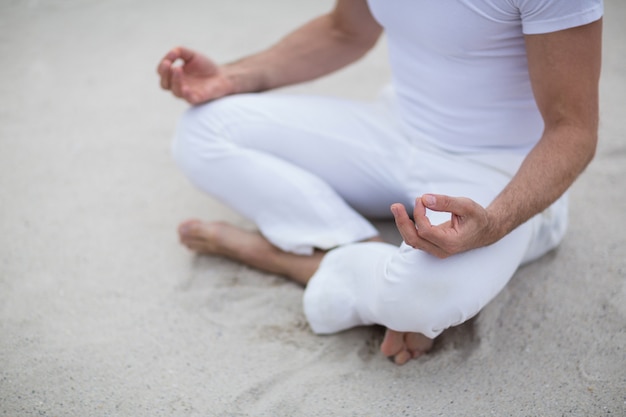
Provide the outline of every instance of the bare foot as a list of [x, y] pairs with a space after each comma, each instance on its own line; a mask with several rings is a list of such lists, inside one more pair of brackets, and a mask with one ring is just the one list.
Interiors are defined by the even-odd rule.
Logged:
[[[256, 239], [253, 233], [227, 223], [221, 222], [202, 222], [201, 220], [191, 219], [179, 224], [178, 231], [180, 242], [191, 250], [195, 252], [203, 254], [220, 255], [230, 257], [237, 256], [237, 253], [243, 250], [242, 246], [247, 245], [257, 246], [264, 243], [260, 239]], [[259, 240], [255, 244], [254, 240]], [[262, 239], [260, 235], [258, 237]]]
[[380, 348], [381, 352], [396, 364], [401, 365], [424, 354], [432, 348], [433, 340], [420, 333], [408, 332], [398, 332], [387, 328], [382, 344]]
[[284, 275], [304, 285], [317, 269], [325, 252], [319, 251], [310, 256], [297, 255], [285, 252], [274, 246], [258, 232], [245, 230], [234, 225], [222, 222], [203, 222], [195, 218], [184, 222], [179, 226], [178, 231], [181, 243], [193, 251], [203, 254], [220, 255], [262, 270], [268, 272]]

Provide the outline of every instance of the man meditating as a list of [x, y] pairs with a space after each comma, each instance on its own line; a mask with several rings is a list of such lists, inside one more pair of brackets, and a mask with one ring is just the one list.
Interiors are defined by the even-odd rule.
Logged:
[[[187, 220], [178, 227], [182, 243], [195, 252], [221, 255], [265, 271], [284, 275], [306, 286], [303, 309], [313, 331], [324, 335], [356, 326], [378, 324], [387, 328], [380, 350], [400, 365], [428, 351], [437, 334], [476, 315], [506, 284], [518, 267], [556, 247], [563, 238], [567, 221], [566, 191], [595, 155], [598, 124], [598, 84], [601, 56], [602, 0], [337, 0], [333, 10], [298, 28], [269, 49], [222, 66], [185, 47], [172, 48], [157, 66], [162, 87], [193, 105], [181, 118], [172, 150], [180, 168], [196, 186], [257, 224], [259, 232], [250, 232], [230, 224]], [[384, 30], [388, 44], [393, 81], [374, 103], [335, 98], [259, 92], [318, 78], [357, 61], [374, 46]], [[399, 247], [382, 242], [369, 220], [392, 215], [404, 241]]]

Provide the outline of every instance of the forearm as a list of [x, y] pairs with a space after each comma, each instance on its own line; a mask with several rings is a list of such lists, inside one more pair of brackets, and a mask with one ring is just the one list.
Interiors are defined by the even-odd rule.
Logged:
[[337, 20], [331, 13], [311, 21], [285, 37], [271, 48], [222, 67], [223, 74], [232, 80], [234, 87], [234, 93], [238, 93], [262, 91], [311, 80], [333, 72], [357, 60], [373, 47], [380, 34], [380, 28], [370, 26], [364, 33], [355, 34], [338, 25]]
[[544, 210], [564, 193], [593, 158], [597, 142], [598, 116], [598, 85], [601, 61], [601, 38], [602, 20], [585, 25], [544, 35], [528, 35], [526, 39], [530, 77], [536, 101], [545, 123], [545, 130], [542, 138], [526, 158], [518, 172], [509, 184], [487, 209], [495, 238], [502, 237], [527, 220]]
[[585, 127], [566, 125], [547, 130], [542, 139], [526, 158], [517, 173], [508, 185], [496, 198], [487, 209], [491, 222], [492, 240], [498, 240], [532, 217], [542, 212], [559, 198], [572, 184], [593, 158], [597, 141], [596, 126]]

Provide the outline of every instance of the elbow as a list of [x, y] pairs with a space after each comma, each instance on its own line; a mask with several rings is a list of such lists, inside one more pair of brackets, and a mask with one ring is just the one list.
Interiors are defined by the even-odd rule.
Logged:
[[350, 14], [345, 11], [332, 13], [327, 16], [331, 37], [336, 44], [344, 45], [351, 49], [360, 56], [364, 55], [374, 47], [382, 34], [383, 29], [373, 18], [368, 9], [364, 10], [352, 11]]
[[595, 157], [597, 150], [598, 136], [597, 129], [592, 129], [594, 130], [589, 131], [584, 134], [583, 145], [581, 149], [583, 153], [583, 163], [584, 167], [588, 166]]
[[575, 163], [581, 171], [589, 165], [596, 155], [598, 140], [598, 126], [597, 122], [591, 123], [584, 123], [576, 122], [564, 120], [553, 124], [544, 131], [544, 138], [554, 139], [556, 144], [563, 150], [568, 149], [566, 153], [570, 155], [570, 163]]
[[333, 27], [331, 35], [337, 45], [338, 44], [345, 45], [352, 53], [355, 57], [360, 58], [369, 52], [376, 44], [379, 38], [380, 33], [358, 33], [348, 32], [339, 27]]

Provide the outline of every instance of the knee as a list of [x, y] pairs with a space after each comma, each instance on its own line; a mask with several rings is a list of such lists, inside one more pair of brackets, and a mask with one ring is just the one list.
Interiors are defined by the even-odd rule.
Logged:
[[177, 165], [186, 175], [191, 176], [201, 164], [205, 163], [207, 159], [218, 153], [219, 149], [224, 147], [223, 139], [224, 135], [220, 133], [223, 128], [215, 104], [216, 102], [189, 108], [180, 116], [175, 132], [171, 149], [173, 158]]
[[342, 288], [337, 288], [326, 286], [322, 286], [317, 284], [318, 279], [306, 288], [303, 298], [303, 310], [312, 331], [317, 334], [329, 334], [336, 333], [355, 326], [362, 324], [357, 312], [356, 305], [356, 301], [353, 294]]

